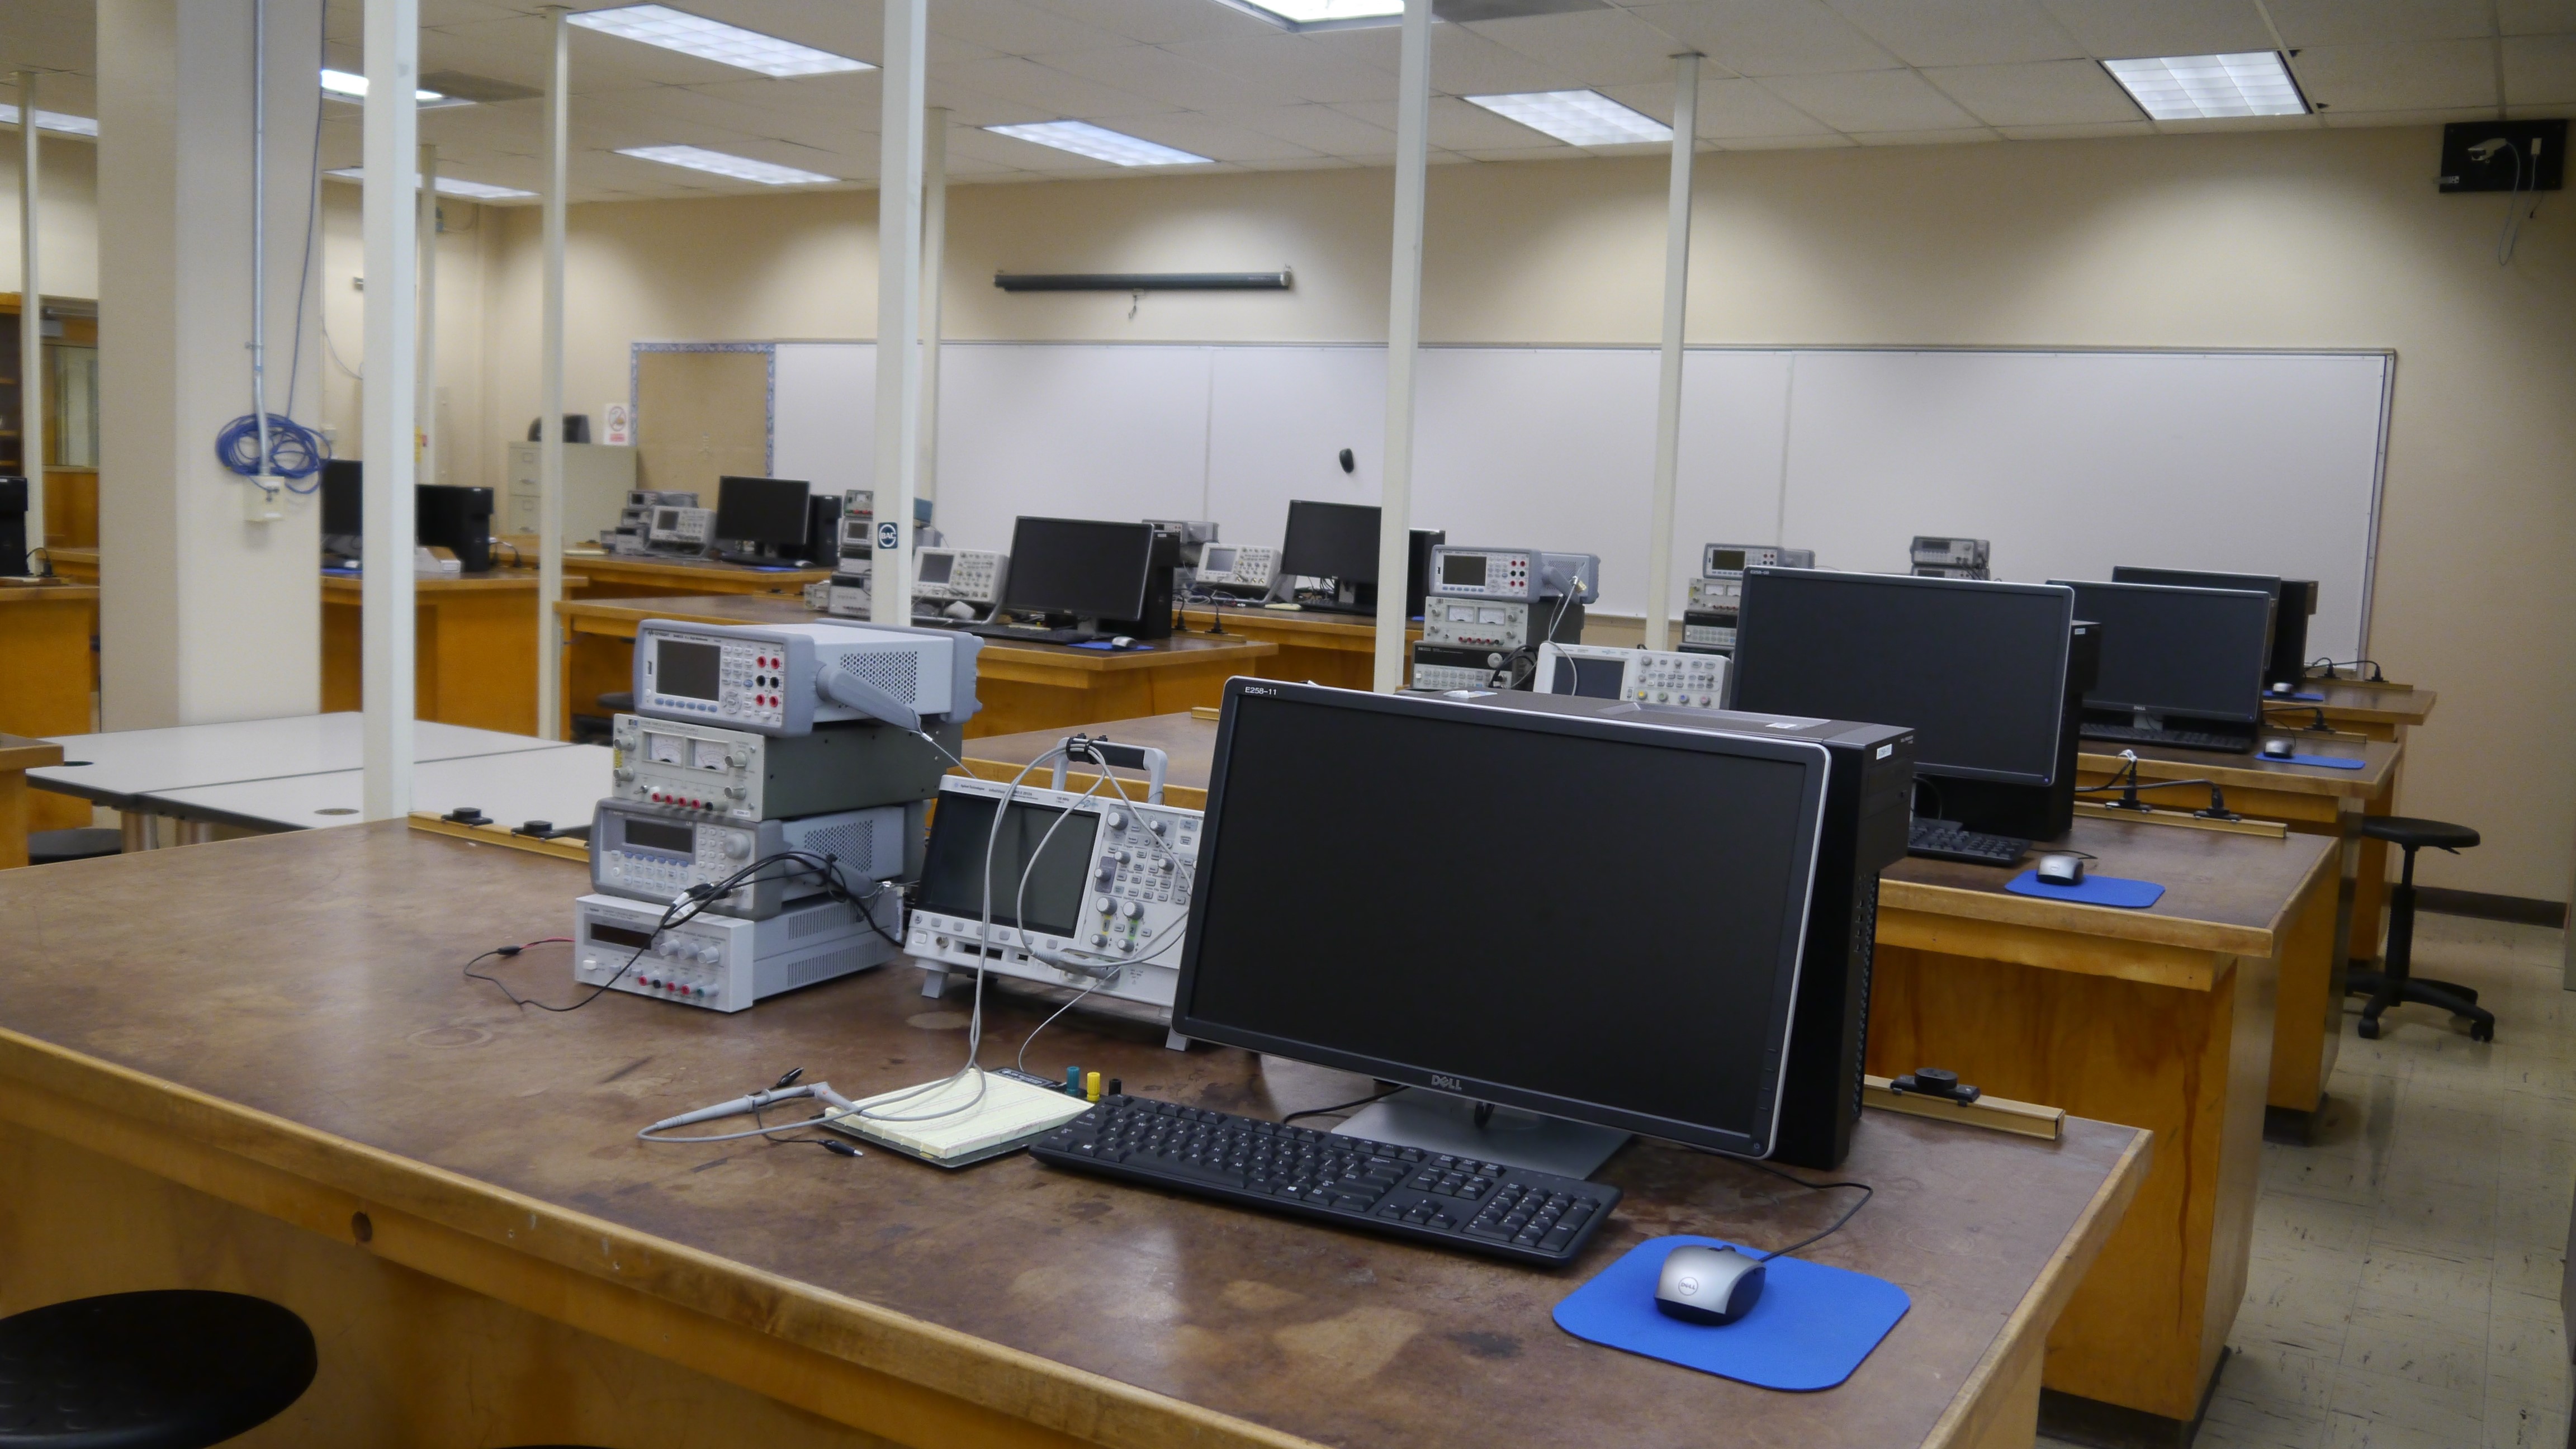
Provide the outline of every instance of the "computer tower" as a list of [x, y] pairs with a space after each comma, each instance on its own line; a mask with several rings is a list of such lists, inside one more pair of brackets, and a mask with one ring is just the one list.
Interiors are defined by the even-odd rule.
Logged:
[[1476, 700], [1486, 706], [1602, 718], [1628, 718], [1660, 726], [1819, 743], [1829, 751], [1824, 827], [1819, 845], [1772, 1161], [1830, 1171], [1844, 1160], [1861, 1107], [1879, 875], [1906, 855], [1914, 765], [1914, 733], [1910, 728], [1841, 721], [1814, 722], [1783, 729], [1783, 717], [1726, 711], [1669, 709], [1566, 695], [1500, 692]]
[[1133, 620], [1099, 620], [1099, 632], [1108, 635], [1124, 635], [1138, 639], [1161, 640], [1171, 638], [1174, 608], [1173, 573], [1179, 565], [1180, 543], [1178, 535], [1157, 529], [1153, 535], [1143, 617]]
[[416, 484], [416, 544], [449, 548], [464, 573], [480, 573], [491, 569], [490, 537], [495, 492], [490, 488], [454, 485]]
[[1429, 584], [1431, 550], [1446, 542], [1445, 530], [1412, 529], [1409, 536], [1406, 611], [1408, 618], [1424, 617]]
[[840, 524], [844, 499], [840, 491], [816, 490], [808, 498], [808, 522], [804, 544], [795, 552], [795, 556], [809, 563], [828, 565], [834, 564], [840, 555]]
[[19, 576], [29, 573], [28, 542], [30, 531], [27, 516], [30, 488], [25, 476], [0, 476], [0, 575]]
[[2307, 650], [2308, 620], [2316, 613], [2319, 589], [2317, 581], [2284, 578], [2275, 611], [2273, 646], [2265, 683], [2297, 683], [2303, 679], [2310, 660]]

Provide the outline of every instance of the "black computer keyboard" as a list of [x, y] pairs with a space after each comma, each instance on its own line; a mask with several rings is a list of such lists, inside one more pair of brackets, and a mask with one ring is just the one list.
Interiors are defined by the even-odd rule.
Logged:
[[964, 631], [981, 637], [1061, 644], [1085, 643], [1104, 637], [1086, 629], [1028, 627], [999, 624], [971, 624], [964, 626]]
[[2181, 729], [2153, 729], [2130, 725], [2084, 723], [2079, 730], [2082, 738], [2133, 744], [2142, 743], [2216, 752], [2250, 753], [2255, 746], [2252, 737]]
[[2027, 839], [1969, 831], [1945, 820], [1915, 819], [1909, 826], [1908, 854], [1967, 863], [2008, 866], [2018, 864], [2033, 843]]
[[1243, 1205], [1315, 1218], [1433, 1244], [1552, 1266], [1572, 1261], [1606, 1220], [1621, 1190], [1580, 1180], [1143, 1098], [1112, 1094], [1064, 1127], [1031, 1145], [1037, 1160]]

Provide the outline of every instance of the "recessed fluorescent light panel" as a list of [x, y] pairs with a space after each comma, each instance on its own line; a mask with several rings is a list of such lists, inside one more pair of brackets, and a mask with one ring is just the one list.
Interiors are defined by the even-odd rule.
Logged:
[[2231, 54], [2106, 60], [2101, 63], [2152, 119], [2165, 120], [2308, 114], [2310, 109], [2279, 52], [2267, 51]]
[[1470, 102], [1575, 146], [1590, 147], [1671, 141], [1671, 127], [1589, 89], [1466, 97]]
[[566, 17], [571, 24], [775, 77], [789, 77], [875, 69], [868, 63], [656, 4], [643, 4], [573, 13]]
[[[40, 110], [36, 112], [38, 129], [95, 138], [98, 133], [98, 122], [93, 118], [75, 116]], [[15, 126], [21, 117], [18, 106], [0, 103], [0, 124]]]
[[1079, 121], [1065, 120], [1042, 123], [989, 126], [987, 131], [1071, 152], [1119, 166], [1157, 166], [1213, 163], [1209, 158]]
[[[364, 75], [325, 68], [320, 73], [322, 91], [334, 98], [352, 102], [362, 102], [368, 93], [368, 81]], [[450, 105], [471, 103], [453, 100], [437, 92], [426, 90], [415, 90], [415, 101], [423, 105]]]
[[1241, 0], [1243, 6], [1295, 26], [1331, 25], [1336, 22], [1379, 20], [1402, 16], [1403, 0]]
[[[476, 200], [524, 199], [536, 197], [535, 192], [470, 181], [442, 175], [436, 181], [435, 189], [441, 194]], [[332, 170], [326, 173], [333, 177], [362, 182], [364, 178], [363, 168], [352, 167]], [[415, 189], [419, 183], [419, 173], [414, 173]]]
[[766, 185], [791, 185], [834, 182], [835, 177], [688, 145], [667, 145], [619, 149], [619, 154]]

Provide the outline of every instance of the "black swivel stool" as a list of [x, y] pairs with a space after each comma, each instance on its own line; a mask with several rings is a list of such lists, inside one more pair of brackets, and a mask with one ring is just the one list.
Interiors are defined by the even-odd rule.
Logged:
[[280, 1305], [245, 1295], [191, 1290], [157, 1290], [74, 1299], [0, 1319], [0, 1449], [202, 1449], [247, 1432], [294, 1404], [315, 1377], [315, 1339], [300, 1317]]
[[2464, 826], [2432, 820], [2402, 817], [2366, 817], [2361, 826], [2363, 834], [2398, 845], [2405, 853], [2400, 882], [2390, 894], [2390, 914], [2383, 972], [2355, 972], [2348, 978], [2347, 993], [2371, 995], [2356, 1029], [2361, 1037], [2374, 1040], [2381, 1035], [2380, 1016], [2392, 1005], [2408, 1002], [2431, 1005], [2469, 1019], [2472, 1040], [2493, 1041], [2495, 1015], [2476, 1005], [2477, 991], [2454, 983], [2414, 978], [2410, 975], [2411, 933], [2415, 910], [2415, 890], [2412, 881], [2417, 849], [2428, 847], [2454, 852], [2480, 844], [2479, 832]]
[[28, 837], [29, 864], [36, 865], [116, 855], [122, 852], [122, 833], [119, 829], [100, 827], [79, 827], [31, 832]]

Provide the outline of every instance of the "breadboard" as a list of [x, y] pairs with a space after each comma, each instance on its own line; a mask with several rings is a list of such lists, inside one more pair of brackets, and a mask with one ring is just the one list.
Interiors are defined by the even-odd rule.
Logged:
[[1864, 1103], [1869, 1107], [2052, 1140], [2061, 1139], [2065, 1114], [2063, 1109], [1983, 1096], [1970, 1105], [1915, 1093], [1898, 1093], [1888, 1078], [1865, 1075]]

